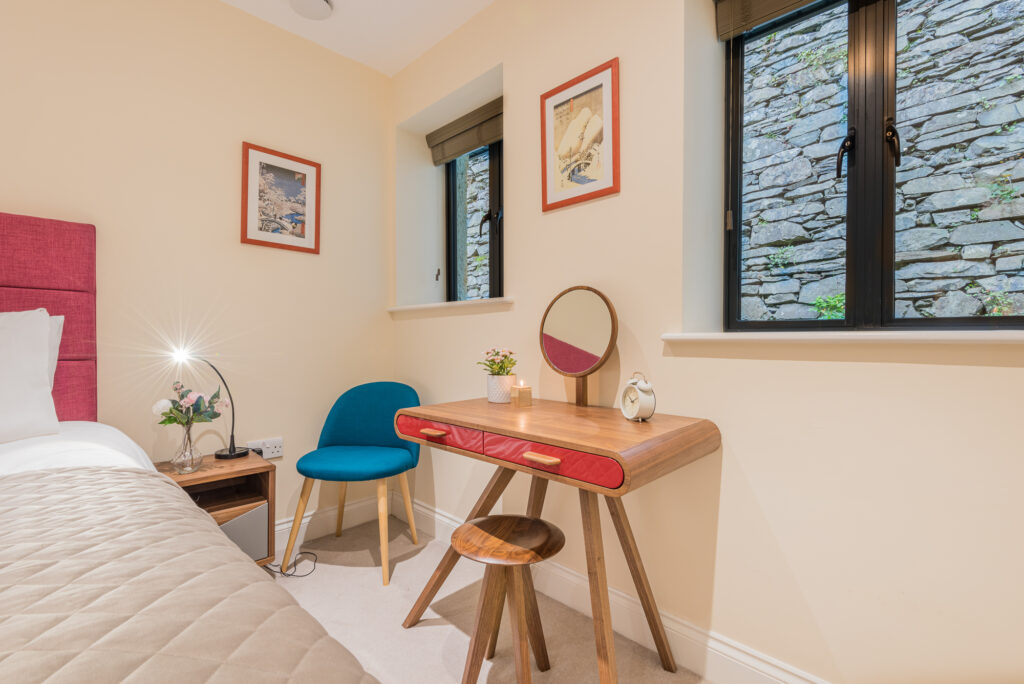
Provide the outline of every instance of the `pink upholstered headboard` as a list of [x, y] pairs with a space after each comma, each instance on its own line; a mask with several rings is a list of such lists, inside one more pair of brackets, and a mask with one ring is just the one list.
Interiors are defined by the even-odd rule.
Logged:
[[91, 225], [0, 213], [0, 311], [17, 311], [45, 308], [52, 315], [64, 315], [65, 321], [53, 391], [58, 418], [63, 421], [74, 420], [96, 421], [97, 417], [95, 228]]

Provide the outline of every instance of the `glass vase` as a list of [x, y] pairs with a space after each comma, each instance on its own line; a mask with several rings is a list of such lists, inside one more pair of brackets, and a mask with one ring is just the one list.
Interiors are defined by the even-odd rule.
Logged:
[[514, 383], [515, 375], [487, 375], [487, 393], [488, 401], [492, 403], [510, 403], [511, 399], [511, 389]]
[[199, 450], [193, 444], [191, 432], [192, 425], [185, 426], [181, 443], [171, 460], [172, 465], [177, 473], [182, 474], [186, 474], [194, 472], [199, 469], [203, 461], [203, 457]]

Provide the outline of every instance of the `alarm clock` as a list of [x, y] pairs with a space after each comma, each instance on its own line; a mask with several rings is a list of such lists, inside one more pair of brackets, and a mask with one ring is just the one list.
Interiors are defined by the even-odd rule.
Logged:
[[620, 408], [625, 418], [629, 420], [638, 422], [650, 419], [655, 411], [656, 399], [652, 386], [641, 372], [635, 372], [632, 377], [626, 384], [621, 393], [620, 402]]

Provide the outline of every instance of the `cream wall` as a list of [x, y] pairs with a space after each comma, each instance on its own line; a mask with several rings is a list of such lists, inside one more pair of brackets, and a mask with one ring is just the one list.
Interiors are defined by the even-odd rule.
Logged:
[[[0, 159], [0, 207], [4, 211], [95, 223], [98, 242], [99, 419], [122, 428], [157, 460], [169, 458], [180, 428], [156, 426], [150, 407], [176, 377], [159, 355], [168, 343], [190, 338], [218, 364], [231, 384], [237, 408], [239, 440], [283, 436], [286, 455], [278, 464], [278, 516], [285, 519], [294, 511], [300, 480], [293, 466], [297, 457], [314, 447], [330, 404], [346, 386], [391, 375], [392, 326], [387, 316], [390, 252], [387, 231], [392, 143], [387, 123], [391, 106], [391, 81], [377, 73], [215, 0], [105, 0], [101, 2], [6, 0], [0, 10]], [[322, 253], [318, 256], [239, 244], [241, 141], [249, 141], [322, 163]], [[205, 451], [221, 447], [227, 422], [217, 422], [199, 441]], [[218, 381], [206, 371], [197, 386], [212, 390]], [[351, 500], [372, 493], [355, 489]]]
[[[602, 405], [612, 405], [619, 387], [634, 369], [645, 371], [656, 387], [659, 411], [707, 417], [721, 426], [723, 450], [624, 497], [662, 609], [822, 678], [837, 682], [1021, 681], [1024, 677], [1019, 641], [1024, 621], [1024, 557], [1018, 541], [1024, 505], [1017, 491], [1024, 469], [1015, 433], [1023, 374], [1016, 354], [980, 345], [955, 348], [763, 345], [675, 347], [661, 343], [662, 333], [720, 326], [722, 61], [709, 2], [668, 0], [627, 3], [610, 0], [499, 0], [395, 77], [395, 120], [405, 120], [496, 63], [504, 64], [505, 292], [516, 301], [511, 311], [395, 320], [397, 377], [415, 385], [428, 403], [482, 395], [485, 381], [475, 362], [489, 345], [507, 346], [520, 353], [519, 373], [546, 399], [570, 398], [570, 384], [542, 365], [536, 333], [546, 303], [560, 290], [575, 283], [596, 286], [613, 300], [620, 322], [618, 349], [592, 389]], [[622, 189], [620, 195], [545, 214], [540, 211], [538, 95], [615, 55], [621, 59]], [[458, 516], [466, 515], [491, 468], [442, 451], [425, 454], [416, 475], [416, 497]], [[576, 492], [560, 487], [551, 489], [545, 515], [568, 531], [568, 544], [557, 560], [581, 572], [585, 568]], [[606, 516], [605, 535], [612, 585], [633, 595], [631, 582]], [[525, 506], [526, 479], [515, 478], [504, 510]]]

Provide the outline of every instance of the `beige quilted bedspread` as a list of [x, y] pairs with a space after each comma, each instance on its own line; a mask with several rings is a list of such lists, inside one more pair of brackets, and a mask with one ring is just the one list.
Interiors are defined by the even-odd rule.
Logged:
[[98, 683], [111, 682], [374, 682], [350, 653], [220, 532], [210, 517], [195, 506], [183, 491], [161, 474], [124, 469], [80, 468], [15, 474], [0, 477], [0, 682]]

